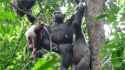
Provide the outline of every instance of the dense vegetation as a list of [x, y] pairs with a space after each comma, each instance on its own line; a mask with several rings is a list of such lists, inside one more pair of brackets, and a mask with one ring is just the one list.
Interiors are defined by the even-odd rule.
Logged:
[[[30, 57], [30, 52], [28, 51], [26, 42], [25, 37], [25, 32], [28, 28], [30, 25], [30, 24], [26, 17], [21, 18], [17, 16], [16, 15], [12, 9], [10, 0], [0, 0], [0, 70], [41, 70], [53, 70], [53, 68], [58, 69], [59, 65], [60, 56], [57, 54], [53, 52], [51, 52], [47, 54], [42, 58], [32, 61]], [[106, 31], [106, 35], [108, 32], [108, 36], [106, 36], [105, 48], [104, 46], [102, 49], [100, 55], [101, 62], [102, 66], [102, 70], [112, 70], [110, 69], [112, 66], [113, 70], [125, 70], [124, 66], [125, 66], [125, 24], [125, 1], [123, 0], [118, 0], [114, 1], [108, 0], [104, 9], [104, 11], [102, 15], [98, 16], [98, 19], [101, 19], [106, 21], [106, 23], [105, 23], [108, 27], [109, 28], [105, 28]], [[49, 24], [50, 22], [51, 24], [52, 15], [49, 14], [51, 14], [59, 7], [61, 7], [66, 15], [69, 16], [70, 16], [74, 8], [74, 5], [68, 0], [70, 2], [67, 2], [67, 0], [38, 0], [33, 8], [33, 14], [36, 15], [40, 13], [44, 18], [43, 17], [44, 20], [43, 21]], [[38, 4], [41, 3], [43, 4]]]

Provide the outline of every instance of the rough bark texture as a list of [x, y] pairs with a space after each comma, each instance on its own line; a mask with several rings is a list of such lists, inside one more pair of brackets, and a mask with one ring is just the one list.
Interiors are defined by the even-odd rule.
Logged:
[[88, 29], [90, 40], [89, 45], [90, 43], [91, 57], [91, 61], [90, 66], [91, 64], [90, 70], [101, 70], [100, 65], [101, 65], [99, 59], [99, 52], [101, 47], [103, 46], [104, 42], [104, 32], [103, 25], [103, 21], [97, 20], [99, 21], [94, 21], [93, 17], [96, 16], [100, 15], [103, 10], [104, 5], [105, 1], [106, 0], [86, 0], [87, 2], [87, 8], [88, 6], [87, 11], [87, 23]]

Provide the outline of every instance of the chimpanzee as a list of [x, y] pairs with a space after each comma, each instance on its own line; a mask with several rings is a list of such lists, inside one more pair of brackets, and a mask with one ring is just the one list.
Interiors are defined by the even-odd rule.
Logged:
[[[83, 9], [78, 9], [81, 10], [77, 12], [75, 16], [74, 14], [74, 20], [73, 18], [72, 23], [75, 35], [75, 40], [73, 44], [73, 58], [72, 63], [73, 61], [72, 65], [73, 63], [73, 69], [76, 70], [89, 70], [90, 56], [90, 51], [88, 45], [85, 40], [84, 35], [82, 32], [81, 25], [82, 20], [81, 20], [83, 16], [84, 14], [85, 16], [85, 13], [81, 13], [85, 10], [85, 8]], [[80, 6], [80, 8], [83, 8], [84, 7], [85, 3], [83, 3], [84, 5]], [[83, 2], [79, 2], [81, 3]]]
[[[75, 13], [71, 18], [72, 19], [70, 19], [65, 22], [64, 22], [63, 18], [64, 20], [64, 15], [59, 12], [56, 12], [54, 18], [54, 23], [51, 25], [47, 27], [45, 26], [41, 28], [39, 27], [37, 28], [36, 26], [40, 26], [36, 24], [31, 27], [26, 33], [26, 34], [28, 41], [31, 41], [30, 38], [29, 38], [30, 36], [33, 40], [34, 38], [33, 42], [28, 44], [33, 45], [33, 50], [32, 52], [34, 57], [38, 56], [37, 55], [37, 51], [40, 50], [37, 48], [44, 48], [49, 50], [50, 49], [51, 49], [61, 54], [62, 56], [61, 70], [68, 70], [68, 68], [70, 64], [74, 64], [74, 69], [78, 70], [83, 70], [83, 69], [85, 70], [84, 68], [82, 69], [82, 67], [80, 66], [86, 67], [86, 70], [88, 70], [90, 69], [87, 69], [88, 64], [83, 64], [84, 62], [84, 58], [89, 58], [85, 54], [89, 52], [86, 52], [86, 48], [84, 50], [84, 47], [86, 47], [86, 44], [84, 46], [84, 41], [81, 41], [85, 39], [84, 38], [80, 36], [81, 37], [77, 37], [80, 35], [77, 32], [77, 31], [80, 32], [82, 31], [78, 29], [82, 28], [81, 27], [81, 21], [83, 17], [84, 13], [84, 8], [86, 7], [82, 4], [84, 3], [80, 3], [77, 9], [76, 15]], [[74, 43], [73, 40], [73, 36], [74, 32], [76, 36], [75, 41]], [[53, 49], [53, 47], [55, 47], [58, 49]], [[79, 38], [83, 38], [82, 40]]]
[[[81, 25], [81, 19], [76, 19], [72, 21], [73, 23], [71, 24], [74, 24], [74, 28], [75, 32], [74, 30], [75, 34], [75, 40], [73, 44], [73, 69], [76, 70], [89, 70], [90, 56], [90, 51], [88, 45], [85, 40], [84, 35], [82, 32]], [[79, 18], [83, 16], [81, 15], [76, 15], [75, 18]]]
[[23, 17], [25, 14], [27, 16], [29, 21], [32, 22], [36, 19], [35, 18], [32, 14], [32, 10], [31, 9], [34, 4], [35, 4], [36, 0], [13, 0], [13, 1], [12, 5], [18, 16], [19, 15], [21, 17]]

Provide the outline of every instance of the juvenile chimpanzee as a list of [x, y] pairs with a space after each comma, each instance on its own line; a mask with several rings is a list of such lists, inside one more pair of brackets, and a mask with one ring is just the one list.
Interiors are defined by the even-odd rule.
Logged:
[[62, 58], [61, 66], [60, 70], [68, 70], [68, 68], [72, 61], [72, 56], [73, 50], [72, 52], [73, 44], [72, 46], [73, 40], [73, 31], [74, 33], [73, 28], [71, 24], [68, 24], [64, 23], [64, 15], [60, 12], [56, 12], [54, 15], [54, 22], [50, 27], [50, 33], [52, 41], [53, 42], [57, 44], [58, 46], [59, 53], [61, 54]]
[[13, 1], [12, 5], [18, 16], [19, 15], [21, 17], [23, 17], [25, 14], [27, 16], [29, 21], [32, 22], [36, 19], [35, 18], [32, 14], [32, 10], [31, 9], [33, 5], [34, 5], [36, 0], [13, 0]]
[[[61, 54], [62, 56], [61, 70], [68, 70], [68, 68], [70, 64], [74, 64], [76, 66], [74, 67], [79, 67], [77, 66], [81, 63], [83, 57], [84, 59], [84, 57], [80, 55], [84, 53], [84, 52], [80, 50], [81, 51], [77, 50], [79, 51], [75, 50], [72, 49], [74, 49], [73, 46], [73, 34], [75, 31], [76, 36], [77, 37], [76, 30], [74, 30], [77, 24], [77, 26], [82, 23], [81, 22], [83, 15], [85, 6], [81, 3], [80, 3], [77, 9], [77, 13], [72, 16], [71, 19], [67, 20], [66, 24], [63, 19], [64, 19], [64, 15], [59, 12], [56, 12], [54, 18], [54, 23], [48, 27], [45, 26], [41, 28], [37, 27], [39, 28], [35, 27], [40, 25], [36, 25], [36, 24], [29, 29], [26, 33], [26, 34], [28, 41], [30, 40], [29, 37], [32, 36], [30, 37], [34, 36], [36, 38], [34, 39], [35, 38], [31, 38], [35, 40], [31, 43], [35, 43], [33, 44], [29, 43], [32, 45], [34, 45], [35, 49], [35, 50], [36, 51], [32, 51], [34, 57], [35, 55], [36, 57], [37, 53], [36, 47], [38, 49], [40, 46], [40, 48], [44, 48], [49, 50], [50, 49], [56, 46], [57, 49], [55, 50], [54, 48], [54, 52], [55, 51]], [[76, 54], [77, 52], [81, 52], [79, 53], [78, 54], [80, 58], [76, 58], [75, 56], [75, 52]], [[79, 48], [79, 43], [74, 43], [76, 45], [78, 44], [77, 48], [78, 46]], [[83, 50], [84, 50], [84, 48], [80, 48]], [[76, 41], [77, 41], [77, 39], [76, 37]], [[49, 44], [52, 43], [52, 45]], [[80, 68], [77, 68], [78, 69]]]

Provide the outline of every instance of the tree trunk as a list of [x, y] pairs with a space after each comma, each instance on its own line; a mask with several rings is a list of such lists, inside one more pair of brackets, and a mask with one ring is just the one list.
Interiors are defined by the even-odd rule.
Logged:
[[98, 20], [96, 21], [94, 20], [94, 16], [96, 16], [100, 15], [103, 10], [104, 5], [105, 1], [106, 0], [87, 0], [87, 17], [86, 15], [87, 19], [87, 24], [89, 37], [90, 39], [89, 38], [90, 41], [89, 42], [91, 54], [91, 61], [90, 59], [91, 62], [90, 63], [91, 67], [90, 65], [90, 70], [101, 70], [101, 64], [99, 60], [99, 52], [101, 47], [103, 46], [104, 42], [104, 32], [103, 25], [103, 21]]

